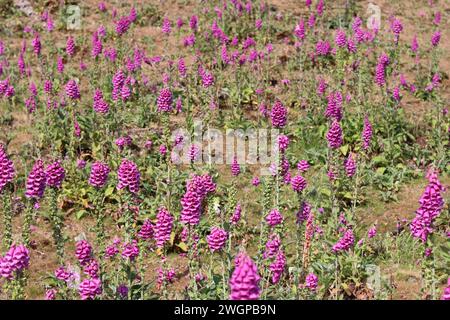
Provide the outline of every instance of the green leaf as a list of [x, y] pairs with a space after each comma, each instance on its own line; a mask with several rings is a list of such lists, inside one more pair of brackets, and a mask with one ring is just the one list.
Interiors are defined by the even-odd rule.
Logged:
[[181, 242], [176, 245], [176, 246], [180, 248], [182, 251], [187, 252], [188, 248], [186, 244], [183, 242]]
[[327, 188], [321, 188], [320, 191], [320, 193], [329, 197], [331, 196], [331, 190]]
[[113, 186], [109, 186], [105, 191], [105, 197], [107, 197], [111, 195], [112, 195], [112, 192], [113, 194], [115, 188]]
[[87, 211], [85, 210], [81, 210], [76, 213], [76, 218], [79, 220], [83, 218], [87, 213]]
[[348, 154], [349, 146], [348, 144], [341, 146], [340, 149], [341, 153], [345, 156]]

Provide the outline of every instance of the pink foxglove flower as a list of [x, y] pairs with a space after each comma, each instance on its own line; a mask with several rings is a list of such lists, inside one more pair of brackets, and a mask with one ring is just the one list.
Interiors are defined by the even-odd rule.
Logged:
[[281, 102], [277, 100], [273, 106], [272, 107], [271, 113], [270, 115], [272, 123], [272, 126], [276, 128], [282, 128], [286, 125], [287, 121], [287, 110]]
[[246, 254], [242, 254], [236, 262], [235, 268], [230, 279], [230, 300], [255, 300], [259, 299], [261, 291], [259, 285], [260, 277], [256, 266], [254, 262]]
[[416, 215], [410, 225], [412, 236], [425, 242], [433, 231], [433, 223], [437, 216], [439, 216], [444, 206], [444, 201], [441, 193], [443, 193], [444, 189], [438, 178], [437, 171], [431, 168], [427, 174], [427, 178], [429, 182], [419, 201], [420, 206], [416, 211]]
[[10, 183], [14, 179], [15, 175], [15, 170], [13, 162], [9, 159], [7, 155], [3, 145], [0, 144], [0, 193], [2, 192], [6, 185]]
[[337, 243], [334, 246], [333, 244], [332, 250], [335, 252], [346, 251], [353, 247], [355, 239], [353, 234], [353, 230], [352, 229], [348, 229], [345, 233], [343, 237], [339, 239]]
[[86, 279], [81, 282], [78, 289], [82, 300], [91, 300], [93, 299], [102, 293], [102, 287], [101, 280], [97, 278], [92, 278], [90, 279]]
[[46, 185], [54, 188], [60, 188], [65, 177], [65, 170], [62, 166], [60, 161], [56, 161], [51, 164], [47, 166], [45, 171], [46, 177]]
[[38, 199], [42, 198], [45, 190], [46, 184], [46, 176], [42, 160], [37, 160], [34, 165], [30, 173], [29, 173], [26, 185], [26, 190], [25, 194], [27, 198], [31, 198]]
[[343, 143], [342, 130], [340, 126], [338, 121], [334, 120], [326, 136], [326, 137], [328, 141], [328, 146], [333, 149], [335, 149], [339, 148], [342, 144]]
[[212, 227], [210, 233], [207, 237], [207, 242], [209, 247], [212, 252], [219, 251], [224, 247], [226, 242], [228, 238], [228, 234], [225, 230], [218, 227]]
[[102, 162], [94, 162], [92, 165], [89, 180], [89, 184], [96, 188], [102, 188], [106, 184], [110, 170], [108, 166], [104, 163]]
[[272, 209], [266, 217], [266, 221], [270, 227], [274, 227], [277, 225], [281, 224], [283, 220], [283, 218], [279, 211], [276, 209]]
[[158, 247], [163, 247], [165, 243], [166, 242], [170, 240], [170, 236], [172, 231], [174, 218], [173, 217], [165, 208], [160, 208], [157, 215], [157, 220], [156, 224], [154, 228], [155, 233], [154, 236]]
[[305, 283], [305, 287], [312, 291], [315, 291], [318, 285], [318, 278], [314, 273], [310, 273], [306, 276]]
[[348, 177], [353, 177], [356, 172], [356, 163], [354, 159], [352, 154], [349, 154], [348, 158], [346, 159], [344, 163], [345, 171]]

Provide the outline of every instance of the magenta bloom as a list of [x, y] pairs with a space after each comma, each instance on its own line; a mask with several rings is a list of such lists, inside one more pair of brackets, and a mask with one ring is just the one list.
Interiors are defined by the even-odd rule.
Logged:
[[101, 188], [106, 184], [110, 170], [110, 169], [107, 164], [100, 162], [96, 162], [92, 164], [91, 171], [89, 179], [89, 184], [96, 188]]
[[8, 279], [12, 279], [13, 277], [13, 271], [9, 263], [5, 258], [0, 256], [0, 276], [5, 278]]
[[400, 20], [396, 18], [394, 18], [391, 23], [391, 29], [395, 36], [398, 38], [398, 37], [402, 31], [403, 30], [403, 26]]
[[128, 16], [124, 16], [119, 19], [119, 20], [115, 22], [115, 30], [117, 35], [120, 36], [127, 32], [131, 24], [131, 22]]
[[347, 43], [346, 34], [344, 30], [340, 29], [338, 30], [337, 31], [335, 37], [335, 43], [337, 47], [341, 48], [345, 47]]
[[62, 266], [55, 270], [54, 274], [56, 278], [63, 281], [67, 283], [68, 282], [73, 279], [73, 273], [66, 270], [67, 269], [63, 266]]
[[313, 273], [311, 273], [307, 275], [305, 279], [305, 287], [312, 291], [315, 291], [318, 285], [318, 277]]
[[239, 221], [241, 217], [241, 205], [238, 203], [235, 209], [231, 218], [230, 219], [230, 223], [234, 225], [236, 225]]
[[198, 24], [198, 17], [196, 15], [192, 15], [194, 16], [191, 16], [189, 23], [189, 27], [190, 25], [191, 30], [195, 32], [197, 30]]
[[77, 84], [75, 80], [69, 80], [66, 85], [65, 87], [66, 95], [73, 100], [76, 100], [80, 98], [80, 92]]
[[328, 146], [333, 149], [335, 149], [339, 148], [342, 144], [343, 143], [342, 130], [340, 126], [338, 121], [334, 120], [326, 136], [326, 137], [328, 141]]
[[324, 79], [322, 78], [320, 78], [317, 87], [317, 94], [320, 96], [322, 96], [325, 92], [328, 86], [328, 85]]
[[219, 251], [224, 247], [226, 242], [228, 238], [228, 233], [223, 229], [216, 227], [212, 227], [210, 233], [207, 237], [207, 242], [209, 247], [212, 252]]
[[46, 185], [54, 188], [60, 188], [65, 177], [65, 171], [61, 164], [59, 160], [58, 160], [47, 166], [45, 171], [46, 177]]
[[343, 237], [339, 239], [337, 243], [333, 245], [332, 250], [336, 253], [342, 251], [346, 251], [350, 249], [354, 244], [355, 239], [354, 236], [353, 231], [352, 229], [348, 229], [345, 233]]
[[56, 295], [57, 293], [56, 289], [49, 289], [47, 290], [46, 291], [45, 296], [45, 300], [54, 300], [56, 299]]
[[417, 36], [415, 35], [412, 40], [411, 45], [411, 51], [415, 53], [418, 51], [419, 46], [417, 38]]
[[166, 17], [164, 17], [162, 27], [162, 32], [167, 35], [169, 35], [171, 31], [171, 21]]
[[75, 53], [75, 42], [73, 37], [71, 36], [69, 36], [66, 43], [66, 52], [68, 56], [72, 57]]
[[305, 25], [303, 20], [302, 18], [296, 26], [295, 27], [294, 32], [295, 36], [301, 41], [304, 40], [306, 32], [305, 29]]
[[426, 242], [429, 234], [433, 233], [433, 223], [437, 216], [439, 216], [444, 206], [444, 201], [441, 193], [445, 190], [438, 178], [436, 170], [431, 169], [427, 174], [427, 178], [429, 182], [419, 201], [420, 205], [416, 212], [416, 216], [412, 221], [410, 225], [411, 232], [414, 237]]
[[186, 69], [185, 63], [183, 58], [180, 58], [178, 62], [178, 71], [180, 75], [180, 77], [184, 78], [186, 75], [187, 70]]
[[450, 277], [449, 277], [447, 282], [447, 286], [444, 290], [442, 295], [441, 300], [450, 300]]
[[126, 84], [121, 88], [121, 93], [120, 91], [122, 101], [126, 101], [130, 98], [131, 94], [131, 90], [130, 87]]
[[282, 215], [280, 213], [277, 209], [274, 209], [270, 211], [270, 212], [266, 217], [266, 222], [270, 225], [268, 226], [273, 227], [282, 223], [283, 219]]
[[0, 257], [0, 276], [8, 279], [12, 279], [14, 272], [20, 272], [25, 269], [29, 267], [29, 252], [27, 248], [23, 245], [18, 245], [12, 244], [11, 246], [4, 256], [5, 257]]
[[131, 261], [132, 261], [138, 256], [140, 251], [136, 240], [133, 240], [133, 241], [129, 243], [125, 243], [123, 246], [122, 257]]
[[131, 193], [136, 193], [139, 191], [140, 179], [140, 173], [135, 163], [127, 159], [123, 159], [119, 167], [118, 173], [118, 177], [119, 183], [118, 181], [117, 189], [123, 189], [128, 188]]
[[386, 66], [389, 65], [390, 61], [389, 57], [384, 53], [379, 57], [376, 67], [375, 72], [375, 82], [379, 87], [383, 86], [386, 82], [385, 78]]
[[103, 98], [103, 93], [98, 89], [96, 89], [94, 94], [93, 101], [93, 107], [94, 111], [101, 114], [105, 114], [108, 113], [109, 109], [109, 105], [107, 103]]
[[195, 175], [187, 182], [186, 191], [181, 200], [182, 207], [181, 216], [180, 218], [182, 223], [193, 225], [197, 225], [199, 222], [202, 209], [202, 203], [207, 194], [215, 191], [216, 186], [212, 179], [209, 175], [202, 175], [204, 176]]
[[302, 160], [298, 162], [297, 167], [298, 171], [302, 173], [307, 171], [308, 170], [310, 166], [307, 160]]
[[239, 163], [237, 162], [237, 158], [236, 155], [233, 159], [233, 161], [231, 167], [231, 171], [233, 176], [235, 177], [239, 175], [240, 173], [241, 172]]
[[272, 125], [273, 127], [278, 128], [282, 128], [286, 125], [287, 121], [287, 110], [282, 103], [278, 100], [277, 100], [272, 107], [271, 114], [270, 114]]
[[31, 171], [28, 176], [26, 184], [26, 189], [25, 196], [28, 198], [32, 198], [37, 199], [42, 198], [45, 190], [46, 184], [46, 176], [42, 160], [38, 159], [35, 163]]
[[85, 240], [81, 240], [76, 243], [75, 257], [76, 256], [80, 264], [80, 265], [84, 266], [85, 265], [91, 260], [92, 256], [92, 248], [90, 244]]
[[329, 118], [335, 119], [339, 122], [342, 118], [342, 109], [343, 97], [341, 92], [337, 91], [338, 92], [333, 92], [329, 94], [327, 98], [328, 102], [327, 107], [325, 112], [325, 116]]
[[366, 150], [369, 148], [372, 137], [372, 127], [367, 116], [366, 116], [364, 120], [364, 126], [362, 134], [363, 145], [363, 149]]
[[292, 188], [295, 192], [300, 193], [306, 188], [307, 184], [305, 177], [304, 179], [301, 175], [297, 175], [291, 179], [291, 184]]
[[41, 49], [41, 45], [40, 38], [38, 34], [37, 33], [34, 39], [33, 37], [32, 44], [34, 53], [38, 56], [40, 55]]
[[344, 165], [347, 176], [351, 178], [352, 177], [353, 177], [356, 172], [356, 163], [354, 159], [352, 154], [349, 154], [348, 158], [345, 160]]
[[112, 79], [113, 89], [112, 94], [112, 98], [113, 100], [117, 100], [119, 99], [122, 88], [125, 82], [126, 77], [122, 70], [120, 68], [114, 75]]
[[246, 254], [242, 254], [239, 258], [237, 262], [234, 270], [230, 279], [230, 300], [255, 300], [259, 299], [261, 291], [259, 287], [260, 276], [259, 276], [257, 268], [253, 261]]
[[195, 225], [199, 223], [201, 213], [202, 203], [202, 198], [199, 194], [195, 189], [188, 188], [188, 189], [181, 199], [182, 208], [181, 217], [181, 221], [188, 224]]
[[205, 72], [201, 74], [203, 88], [207, 88], [214, 84], [214, 77], [211, 73]]
[[357, 47], [356, 43], [352, 40], [354, 39], [348, 39], [347, 42], [347, 50], [351, 53], [356, 53], [357, 51]]
[[269, 238], [266, 243], [265, 248], [265, 250], [263, 254], [264, 259], [271, 258], [275, 257], [280, 248], [281, 244], [281, 240], [279, 236], [278, 235], [273, 233], [274, 234], [270, 234]]
[[44, 85], [44, 92], [49, 94], [52, 93], [53, 88], [53, 84], [51, 80], [45, 80]]
[[368, 238], [370, 239], [376, 236], [377, 232], [377, 228], [375, 224], [374, 226], [369, 229], [368, 232]]
[[152, 222], [148, 219], [146, 219], [141, 227], [140, 231], [138, 233], [138, 237], [143, 240], [147, 240], [152, 238], [154, 235], [154, 226]]
[[108, 246], [105, 248], [105, 255], [106, 257], [111, 259], [115, 257], [119, 252], [119, 250], [117, 246], [117, 244], [113, 244]]
[[439, 44], [441, 37], [441, 33], [439, 30], [437, 31], [433, 34], [431, 39], [431, 43], [433, 47], [437, 47]]
[[174, 219], [172, 215], [164, 208], [160, 208], [158, 213], [157, 216], [157, 220], [156, 224], [154, 228], [155, 232], [155, 237], [156, 243], [158, 247], [163, 247], [165, 242], [170, 240], [170, 236], [172, 231], [173, 223]]
[[290, 141], [288, 136], [282, 134], [278, 136], [278, 147], [280, 151], [280, 152], [284, 153], [287, 149], [289, 145]]
[[83, 272], [93, 278], [98, 278], [99, 267], [99, 263], [96, 260], [92, 259], [87, 262], [83, 269]]
[[79, 293], [81, 297], [82, 300], [87, 300], [96, 299], [94, 298], [102, 293], [102, 285], [100, 279], [96, 278], [92, 278], [90, 279], [86, 279], [81, 282], [79, 286]]
[[284, 252], [281, 250], [279, 250], [274, 261], [269, 265], [269, 268], [272, 274], [272, 283], [274, 284], [278, 283], [281, 277], [281, 276], [285, 269], [286, 265], [286, 258]]
[[11, 182], [15, 176], [15, 170], [13, 162], [9, 159], [4, 149], [3, 145], [0, 144], [0, 193], [1, 193], [6, 185]]
[[158, 111], [163, 112], [170, 112], [172, 108], [173, 100], [172, 94], [169, 88], [164, 88], [162, 90], [161, 88], [159, 95], [157, 99], [157, 103]]
[[320, 41], [317, 42], [316, 47], [316, 54], [320, 56], [324, 56], [328, 55], [331, 51], [331, 47], [329, 42], [320, 40]]

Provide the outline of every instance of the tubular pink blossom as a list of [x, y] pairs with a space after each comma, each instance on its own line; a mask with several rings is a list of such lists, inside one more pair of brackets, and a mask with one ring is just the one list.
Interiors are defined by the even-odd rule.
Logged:
[[282, 128], [286, 125], [287, 121], [287, 110], [282, 103], [278, 100], [277, 100], [272, 107], [271, 114], [270, 114], [272, 125], [273, 127], [278, 128]]
[[172, 110], [173, 100], [172, 94], [169, 88], [164, 88], [162, 90], [161, 88], [159, 95], [157, 99], [157, 103], [158, 111], [163, 112], [169, 112]]
[[259, 299], [261, 291], [259, 287], [260, 276], [259, 276], [257, 268], [253, 261], [246, 254], [242, 254], [238, 260], [235, 268], [230, 279], [230, 300], [255, 300]]
[[339, 148], [342, 144], [343, 143], [342, 130], [337, 120], [334, 120], [326, 136], [326, 137], [328, 141], [328, 146], [333, 149], [335, 149]]
[[105, 163], [101, 162], [96, 162], [92, 164], [91, 171], [89, 179], [89, 184], [96, 188], [102, 188], [106, 184], [110, 170], [110, 169]]
[[362, 134], [363, 145], [363, 149], [366, 150], [369, 148], [372, 137], [372, 126], [367, 116], [366, 116], [364, 120], [364, 126]]
[[56, 161], [51, 164], [47, 166], [45, 171], [46, 177], [46, 185], [54, 188], [60, 188], [65, 177], [65, 171], [60, 162], [61, 161]]
[[345, 160], [344, 165], [347, 176], [351, 178], [352, 177], [353, 177], [356, 172], [356, 163], [354, 159], [352, 154], [349, 154], [348, 158]]
[[419, 201], [420, 205], [416, 212], [416, 216], [412, 221], [410, 225], [411, 232], [414, 237], [426, 242], [429, 236], [433, 231], [433, 223], [437, 216], [439, 216], [444, 206], [444, 201], [441, 193], [445, 190], [438, 178], [437, 171], [431, 168], [427, 174], [427, 178], [429, 182]]
[[86, 279], [81, 282], [79, 286], [79, 292], [82, 300], [91, 300], [102, 293], [102, 287], [101, 280], [97, 278], [92, 278], [90, 279]]
[[332, 250], [335, 252], [346, 251], [350, 249], [354, 244], [355, 239], [354, 238], [353, 231], [352, 229], [348, 229], [345, 233], [343, 237], [339, 239], [337, 243], [334, 246], [333, 244]]
[[300, 193], [306, 188], [307, 184], [305, 177], [304, 179], [301, 175], [297, 175], [291, 179], [291, 184], [292, 188], [295, 192]]
[[124, 189], [128, 187], [128, 190], [132, 193], [136, 193], [139, 191], [140, 179], [140, 173], [137, 165], [133, 162], [127, 159], [123, 159], [119, 167], [118, 173], [118, 177], [119, 183], [118, 181], [117, 189]]
[[209, 247], [212, 252], [219, 251], [224, 247], [226, 242], [228, 238], [228, 234], [225, 230], [218, 227], [212, 227], [210, 233], [207, 237], [207, 242]]
[[14, 179], [15, 175], [15, 170], [13, 162], [9, 159], [5, 151], [4, 146], [0, 144], [0, 193], [1, 193], [6, 185], [10, 183]]
[[155, 237], [156, 243], [158, 247], [163, 247], [165, 242], [169, 241], [172, 230], [174, 217], [164, 208], [160, 208], [158, 213], [157, 216], [157, 221], [154, 229], [155, 231]]
[[266, 222], [270, 225], [268, 226], [273, 227], [282, 223], [283, 219], [282, 215], [280, 213], [277, 209], [274, 209], [270, 211], [270, 212], [266, 217]]
[[37, 199], [42, 198], [45, 190], [46, 184], [46, 176], [42, 160], [38, 159], [35, 163], [30, 173], [29, 173], [26, 185], [26, 190], [25, 194], [27, 198], [32, 198]]

